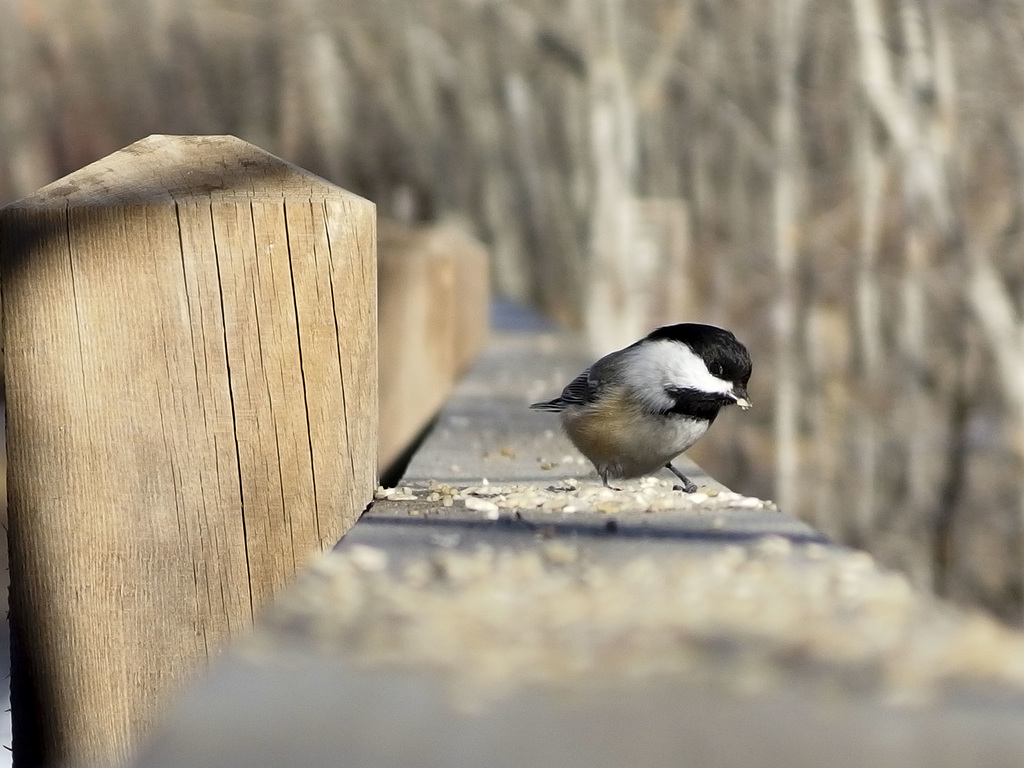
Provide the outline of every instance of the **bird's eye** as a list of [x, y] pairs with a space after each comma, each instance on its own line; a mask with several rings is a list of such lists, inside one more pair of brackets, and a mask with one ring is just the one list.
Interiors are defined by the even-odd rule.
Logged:
[[721, 364], [717, 362], [713, 362], [709, 367], [711, 374], [717, 377], [722, 376], [723, 372], [723, 368]]

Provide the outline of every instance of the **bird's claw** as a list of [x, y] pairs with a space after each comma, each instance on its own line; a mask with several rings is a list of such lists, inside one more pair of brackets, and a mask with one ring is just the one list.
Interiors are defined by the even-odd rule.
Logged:
[[691, 482], [684, 486], [677, 484], [673, 486], [673, 490], [682, 492], [687, 493], [695, 493], [698, 489], [694, 483]]

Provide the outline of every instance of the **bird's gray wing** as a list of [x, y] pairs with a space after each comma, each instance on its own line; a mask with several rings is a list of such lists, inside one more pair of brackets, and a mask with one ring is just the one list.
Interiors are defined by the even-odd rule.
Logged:
[[550, 411], [561, 411], [568, 407], [588, 405], [596, 401], [603, 389], [609, 385], [616, 361], [612, 354], [598, 361], [581, 373], [566, 386], [558, 397], [550, 401], [530, 405], [531, 409]]
[[564, 388], [558, 399], [566, 405], [583, 405], [593, 401], [596, 394], [596, 390], [591, 379], [591, 368], [588, 368], [580, 374]]
[[567, 385], [559, 396], [551, 400], [532, 404], [530, 408], [535, 410], [559, 412], [568, 407], [583, 405], [592, 401], [595, 394], [591, 387], [589, 379], [591, 369], [587, 368]]

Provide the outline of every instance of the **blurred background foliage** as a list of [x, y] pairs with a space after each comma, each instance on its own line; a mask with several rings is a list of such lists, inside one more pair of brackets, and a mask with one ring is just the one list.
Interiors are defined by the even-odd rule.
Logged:
[[8, 202], [150, 133], [234, 134], [376, 201], [380, 214], [409, 222], [456, 220], [489, 245], [495, 293], [536, 307], [561, 325], [584, 331], [596, 354], [626, 344], [659, 323], [696, 319], [730, 327], [750, 346], [755, 362], [751, 414], [727, 414], [693, 456], [736, 490], [772, 498], [842, 541], [864, 547], [938, 591], [1021, 621], [1024, 574], [1024, 6], [1020, 0], [730, 0], [0, 0], [0, 202]]

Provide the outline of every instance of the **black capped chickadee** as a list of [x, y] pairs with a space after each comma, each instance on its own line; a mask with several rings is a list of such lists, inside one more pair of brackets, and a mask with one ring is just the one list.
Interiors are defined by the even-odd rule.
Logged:
[[691, 494], [697, 487], [670, 462], [694, 444], [710, 427], [721, 407], [735, 403], [745, 410], [752, 406], [746, 390], [753, 366], [746, 348], [731, 332], [711, 325], [684, 323], [658, 328], [640, 340], [595, 362], [567, 385], [556, 399], [532, 404], [530, 409], [558, 412], [565, 432], [578, 450], [592, 462], [606, 486], [610, 478], [635, 478], [667, 467], [681, 480], [683, 489]]

